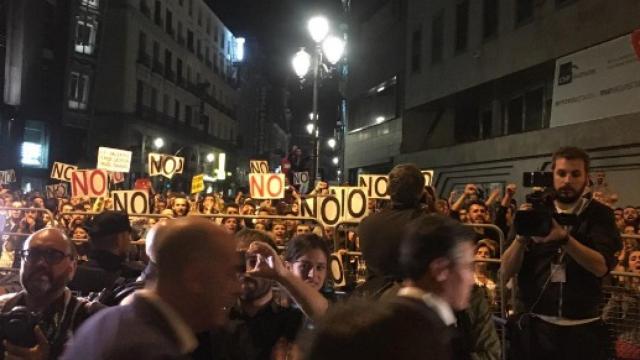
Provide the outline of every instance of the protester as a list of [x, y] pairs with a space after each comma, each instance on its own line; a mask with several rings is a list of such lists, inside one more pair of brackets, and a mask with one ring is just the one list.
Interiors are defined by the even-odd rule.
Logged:
[[[26, 241], [20, 255], [23, 261], [20, 270], [20, 281], [24, 289], [16, 294], [8, 294], [0, 297], [0, 312], [5, 314], [20, 306], [24, 306], [28, 311], [43, 314], [38, 320], [33, 336], [35, 340], [34, 344], [27, 346], [7, 342], [2, 350], [10, 357], [16, 359], [58, 359], [70, 337], [87, 318], [102, 308], [99, 304], [90, 302], [73, 296], [66, 286], [73, 277], [76, 269], [76, 262], [74, 246], [63, 231], [56, 229], [43, 229], [31, 235]], [[20, 340], [28, 341], [27, 337]]]
[[157, 280], [150, 289], [136, 293], [130, 304], [110, 308], [98, 314], [80, 328], [63, 357], [67, 359], [155, 359], [184, 358], [199, 345], [194, 334], [224, 325], [228, 319], [226, 310], [238, 295], [240, 290], [236, 271], [239, 265], [235, 250], [235, 243], [229, 234], [208, 220], [194, 217], [187, 217], [169, 221], [157, 248]]

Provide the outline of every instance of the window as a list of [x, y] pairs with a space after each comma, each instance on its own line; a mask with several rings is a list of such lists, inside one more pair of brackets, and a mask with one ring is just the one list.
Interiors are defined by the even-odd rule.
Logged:
[[200, 27], [202, 24], [202, 11], [201, 7], [198, 7], [198, 11], [197, 22]]
[[192, 121], [192, 111], [191, 106], [185, 105], [184, 107], [185, 121], [188, 126], [190, 126]]
[[181, 59], [177, 57], [176, 68], [177, 77], [177, 81], [179, 84], [182, 80], [182, 70], [183, 64]]
[[349, 124], [349, 130], [355, 130], [374, 125], [379, 124], [387, 120], [393, 119], [398, 116], [398, 92], [397, 77], [393, 77], [381, 83], [370, 89], [361, 96], [355, 99], [351, 108], [351, 114]]
[[411, 44], [411, 71], [415, 73], [420, 71], [422, 59], [422, 30], [418, 29], [412, 33]]
[[194, 51], [194, 35], [193, 31], [189, 30], [187, 30], [187, 45], [188, 49], [192, 52]]
[[527, 22], [533, 18], [534, 10], [534, 0], [517, 0], [516, 7], [516, 25], [520, 25]]
[[81, 17], [77, 17], [76, 27], [75, 32], [75, 51], [82, 54], [92, 55], [95, 49], [97, 28], [97, 23], [92, 16], [85, 16]]
[[141, 80], [137, 80], [136, 97], [136, 105], [138, 106], [138, 110], [141, 110], [143, 105], [144, 105], [144, 84]]
[[142, 60], [145, 56], [146, 58], [146, 33], [145, 33], [141, 31], [139, 34], [138, 49], [138, 56], [139, 60]]
[[160, 55], [159, 48], [159, 43], [156, 41], [154, 41], [153, 44], [153, 59], [154, 63], [160, 62], [159, 61], [159, 53]]
[[483, 5], [483, 38], [488, 39], [497, 36], [498, 30], [498, 19], [499, 21], [498, 12], [498, 0], [484, 0]]
[[207, 17], [206, 26], [206, 32], [209, 36], [211, 33], [211, 18], [209, 17]]
[[48, 154], [49, 146], [45, 122], [40, 121], [25, 120], [23, 143], [21, 145], [21, 164], [27, 167], [44, 168], [48, 168]]
[[431, 60], [432, 64], [438, 63], [442, 60], [443, 56], [444, 32], [443, 34], [444, 20], [444, 11], [440, 11], [433, 19], [432, 25], [432, 29]]
[[94, 8], [98, 8], [99, 6], [99, 0], [82, 0], [82, 5], [84, 6], [88, 6]]
[[218, 43], [219, 33], [219, 28], [216, 24], [215, 31], [214, 42]]
[[187, 66], [187, 79], [188, 83], [191, 83], [191, 68], [188, 64]]
[[180, 121], [180, 102], [177, 100], [175, 100], [174, 105], [174, 116], [175, 120]]
[[466, 50], [468, 42], [469, 16], [469, 0], [463, 0], [458, 3], [456, 7], [456, 29], [455, 48], [456, 52], [460, 52]]
[[523, 131], [523, 111], [524, 105], [522, 95], [509, 101], [507, 107], [508, 122], [507, 125], [507, 134], [514, 134], [519, 133]]
[[492, 135], [493, 114], [491, 109], [486, 109], [488, 110], [481, 111], [479, 117], [480, 115], [480, 139], [489, 139]]
[[578, 0], [556, 0], [556, 7], [560, 8], [561, 7], [568, 5], [577, 1]]
[[70, 109], [81, 110], [85, 110], [88, 104], [89, 80], [89, 75], [71, 71], [70, 75], [69, 96], [68, 102], [68, 106]]
[[157, 88], [156, 90], [153, 86], [151, 89], [151, 99], [150, 106], [151, 108], [154, 112], [157, 111], [158, 107], [158, 95]]
[[163, 99], [163, 114], [167, 116], [169, 115], [169, 105], [170, 103], [169, 96], [168, 94], [164, 94]]
[[157, 0], [155, 2], [154, 16], [154, 20], [157, 25], [162, 26], [162, 18], [161, 16], [162, 12], [162, 8], [161, 1]]
[[544, 93], [542, 88], [538, 88], [538, 89], [530, 91], [525, 94], [525, 105], [524, 130], [529, 131], [543, 128], [543, 93]]
[[172, 52], [167, 49], [165, 49], [164, 57], [165, 75], [166, 75], [169, 77], [170, 77], [172, 68]]
[[191, 18], [193, 15], [193, 0], [188, 0], [188, 13]]
[[166, 8], [165, 15], [165, 30], [167, 34], [172, 35], [174, 34], [173, 24], [172, 17], [172, 12], [167, 9]]
[[196, 42], [196, 53], [198, 57], [201, 57], [201, 41], [199, 38]]

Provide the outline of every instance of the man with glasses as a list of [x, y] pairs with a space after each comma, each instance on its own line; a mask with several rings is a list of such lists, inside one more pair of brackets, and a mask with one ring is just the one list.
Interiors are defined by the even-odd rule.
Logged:
[[33, 234], [28, 238], [19, 254], [22, 260], [20, 271], [20, 280], [23, 290], [15, 294], [8, 294], [0, 297], [0, 312], [6, 313], [18, 306], [25, 306], [29, 312], [34, 312], [39, 318], [38, 324], [34, 330], [35, 338], [38, 342], [33, 348], [22, 347], [15, 344], [7, 343], [3, 350], [5, 354], [17, 359], [55, 359], [62, 353], [65, 344], [71, 335], [85, 319], [103, 307], [98, 304], [74, 297], [66, 286], [73, 277], [76, 269], [76, 260], [74, 246], [65, 234], [58, 229], [43, 229]]

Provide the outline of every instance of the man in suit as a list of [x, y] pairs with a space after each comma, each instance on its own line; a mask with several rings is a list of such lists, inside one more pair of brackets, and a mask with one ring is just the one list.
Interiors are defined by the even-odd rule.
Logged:
[[473, 231], [454, 220], [440, 215], [429, 215], [417, 219], [408, 224], [407, 230], [400, 243], [399, 264], [405, 275], [402, 286], [392, 303], [412, 309], [420, 316], [429, 320], [442, 330], [442, 340], [448, 344], [454, 359], [471, 359], [470, 341], [465, 330], [459, 327], [455, 312], [468, 308], [474, 281], [474, 249], [473, 242], [475, 235]]
[[185, 217], [170, 221], [158, 235], [156, 253], [157, 269], [157, 278], [153, 286], [135, 293], [132, 303], [106, 310], [80, 328], [63, 358], [68, 359], [184, 359], [199, 345], [194, 334], [223, 325], [227, 318], [227, 311], [240, 294], [240, 286], [237, 275], [241, 262], [235, 251], [236, 247], [233, 238], [220, 227], [205, 219], [194, 217]]

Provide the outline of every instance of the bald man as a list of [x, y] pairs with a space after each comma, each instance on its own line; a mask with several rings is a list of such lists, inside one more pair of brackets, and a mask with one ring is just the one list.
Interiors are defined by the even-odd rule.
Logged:
[[108, 309], [97, 315], [81, 327], [63, 358], [68, 359], [174, 359], [186, 358], [197, 346], [196, 333], [224, 325], [227, 319], [227, 311], [241, 293], [237, 272], [241, 263], [236, 253], [234, 240], [224, 229], [205, 219], [193, 217], [184, 217], [168, 222], [163, 229], [155, 234], [157, 243], [156, 247], [157, 277], [153, 285], [136, 293], [130, 304]]
[[18, 339], [25, 342], [19, 344], [8, 342], [4, 350], [14, 358], [42, 359], [57, 358], [62, 352], [65, 344], [81, 323], [94, 313], [103, 307], [98, 304], [74, 297], [66, 286], [73, 277], [76, 269], [76, 257], [74, 245], [64, 233], [57, 229], [43, 229], [31, 235], [24, 244], [23, 249], [19, 254], [22, 260], [20, 272], [20, 279], [23, 290], [16, 294], [10, 294], [0, 297], [0, 312], [6, 313], [19, 306], [24, 306], [31, 312], [41, 313], [42, 317], [34, 330], [33, 339]]

